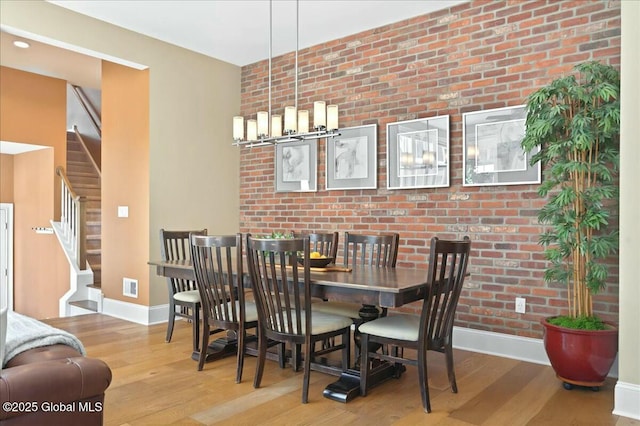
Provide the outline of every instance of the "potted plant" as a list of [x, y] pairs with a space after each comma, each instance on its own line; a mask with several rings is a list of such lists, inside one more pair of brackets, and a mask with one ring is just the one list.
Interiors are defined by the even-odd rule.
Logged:
[[549, 199], [538, 215], [539, 222], [548, 226], [540, 237], [540, 242], [545, 248], [545, 258], [550, 262], [544, 273], [544, 281], [565, 283], [567, 287], [567, 315], [543, 319], [545, 350], [556, 373], [568, 390], [574, 385], [588, 386], [596, 390], [603, 384], [617, 353], [617, 327], [601, 320], [593, 313], [593, 296], [603, 289], [607, 281], [609, 269], [608, 257], [618, 251], [618, 227], [610, 225], [609, 221], [618, 199], [617, 175], [619, 166], [620, 88], [619, 72], [613, 67], [596, 62], [586, 62], [575, 67], [577, 74], [559, 78], [531, 94], [527, 101], [526, 132], [521, 146], [528, 152], [540, 147], [530, 160], [531, 165], [541, 162], [544, 170], [544, 179], [538, 190], [539, 196]]

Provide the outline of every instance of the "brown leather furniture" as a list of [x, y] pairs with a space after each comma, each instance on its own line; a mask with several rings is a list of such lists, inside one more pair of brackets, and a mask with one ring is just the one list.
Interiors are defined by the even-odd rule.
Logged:
[[0, 376], [0, 425], [103, 425], [104, 392], [111, 383], [112, 373], [107, 364], [100, 360], [83, 356], [70, 346], [60, 344], [31, 349], [21, 353], [11, 359], [2, 369]]

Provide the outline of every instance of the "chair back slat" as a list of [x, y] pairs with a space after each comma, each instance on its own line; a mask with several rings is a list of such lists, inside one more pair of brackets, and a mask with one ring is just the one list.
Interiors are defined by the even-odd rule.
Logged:
[[421, 340], [427, 346], [423, 349], [442, 350], [444, 345], [451, 339], [455, 313], [466, 274], [471, 241], [467, 236], [461, 241], [441, 240], [434, 236], [431, 240], [431, 247], [427, 281], [428, 287], [423, 304], [420, 333], [427, 333]]
[[[266, 336], [271, 338], [276, 337], [288, 336], [292, 342], [302, 341], [310, 336], [311, 316], [311, 309], [309, 257], [310, 249], [309, 238], [279, 239], [263, 239], [254, 238], [247, 235], [247, 263], [259, 319], [262, 323], [261, 328], [265, 330]], [[304, 260], [302, 265], [297, 261], [301, 256]], [[302, 321], [304, 315], [306, 321]]]
[[310, 242], [310, 250], [321, 253], [321, 254], [336, 260], [339, 241], [339, 232], [329, 232], [327, 233], [293, 233], [295, 238], [303, 238], [308, 235]]
[[399, 243], [399, 234], [395, 233], [391, 234], [377, 235], [362, 235], [345, 232], [344, 251], [344, 265], [353, 267], [369, 265], [375, 267], [388, 267], [392, 268], [396, 266]]
[[242, 234], [217, 236], [203, 236], [192, 234], [190, 238], [190, 245], [191, 257], [201, 300], [204, 320], [215, 326], [227, 329], [234, 329], [238, 323], [245, 321], [244, 304], [243, 275]]
[[[203, 235], [207, 235], [207, 229], [189, 231], [185, 230], [171, 231], [160, 228], [161, 253], [161, 257], [163, 261], [183, 260], [187, 261], [191, 259], [189, 244], [189, 234]], [[167, 277], [170, 295], [184, 291], [197, 290], [196, 281]]]

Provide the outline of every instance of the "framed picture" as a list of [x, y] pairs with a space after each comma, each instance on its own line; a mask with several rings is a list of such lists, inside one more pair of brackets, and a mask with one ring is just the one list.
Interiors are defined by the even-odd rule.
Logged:
[[540, 164], [533, 166], [529, 165], [530, 156], [521, 148], [521, 142], [524, 137], [526, 116], [526, 106], [509, 107], [468, 113], [463, 113], [463, 125], [464, 155], [463, 166], [464, 186], [512, 185], [537, 183], [541, 182]]
[[449, 115], [386, 124], [387, 126], [387, 185], [388, 189], [397, 189], [449, 187]]
[[326, 147], [326, 189], [377, 189], [377, 124], [340, 129], [340, 135], [332, 138], [327, 138]]
[[317, 190], [317, 139], [308, 140], [282, 143], [276, 144], [275, 159], [276, 192], [313, 192]]

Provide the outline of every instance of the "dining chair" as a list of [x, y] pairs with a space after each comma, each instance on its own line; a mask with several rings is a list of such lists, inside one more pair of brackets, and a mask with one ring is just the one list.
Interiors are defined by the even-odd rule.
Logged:
[[[199, 347], [199, 324], [200, 298], [197, 286], [196, 281], [169, 277], [167, 279], [169, 298], [169, 313], [166, 337], [166, 343], [170, 342], [173, 334], [175, 318], [177, 316], [184, 318], [192, 322], [192, 334], [193, 350], [197, 351]], [[160, 229], [161, 251], [161, 257], [163, 261], [184, 260], [190, 260], [190, 256], [189, 237], [190, 233], [198, 235], [207, 235], [207, 229], [197, 230], [188, 230], [180, 231]]]
[[202, 342], [199, 359], [198, 370], [202, 370], [205, 362], [210, 335], [225, 330], [235, 331], [237, 335], [237, 360], [236, 383], [241, 383], [246, 345], [246, 329], [257, 328], [258, 322], [257, 310], [254, 303], [245, 301], [243, 283], [243, 246], [241, 234], [216, 236], [201, 236], [192, 234], [190, 238], [191, 256], [201, 301], [203, 326], [202, 333]]
[[[343, 263], [345, 267], [358, 267], [362, 266], [383, 267], [394, 268], [396, 264], [399, 245], [399, 233], [375, 235], [356, 234], [345, 231]], [[314, 311], [329, 313], [350, 317], [357, 323], [361, 322], [360, 312], [363, 306], [361, 304], [345, 302], [329, 301], [322, 303], [316, 303], [313, 307]], [[386, 310], [384, 308], [381, 313], [386, 314]]]
[[[252, 289], [257, 307], [259, 328], [258, 337], [258, 359], [254, 379], [254, 387], [259, 389], [263, 374], [267, 348], [267, 339], [290, 344], [291, 348], [293, 369], [297, 369], [301, 355], [299, 348], [303, 347], [304, 374], [302, 392], [302, 403], [307, 403], [312, 359], [338, 350], [342, 351], [342, 368], [346, 370], [350, 362], [350, 326], [352, 322], [351, 318], [311, 311], [311, 285], [309, 260], [310, 246], [309, 238], [279, 239], [256, 239], [247, 234], [246, 254]], [[329, 348], [315, 349], [315, 343], [341, 335], [342, 343]], [[302, 252], [302, 266], [297, 260]]]
[[[427, 365], [427, 350], [442, 352], [445, 356], [449, 382], [453, 393], [458, 393], [455, 377], [452, 344], [452, 333], [456, 308], [465, 278], [471, 242], [467, 236], [460, 241], [441, 240], [434, 236], [430, 243], [430, 253], [425, 294], [420, 316], [405, 314], [391, 315], [363, 323], [359, 328], [362, 348], [368, 348], [371, 343], [390, 345], [394, 350], [392, 354], [388, 354], [361, 350], [360, 369], [360, 385], [361, 395], [366, 396], [370, 369], [370, 361], [374, 359], [417, 366], [423, 406], [426, 412], [431, 412], [428, 384]], [[416, 349], [417, 355], [412, 358], [404, 357], [404, 350], [400, 356], [397, 348], [403, 349], [407, 348]]]
[[334, 259], [334, 263], [337, 259], [337, 255], [339, 239], [339, 233], [337, 232], [315, 233], [293, 232], [293, 236], [296, 238], [303, 238], [308, 235], [310, 241], [311, 251], [319, 252], [321, 254]]

